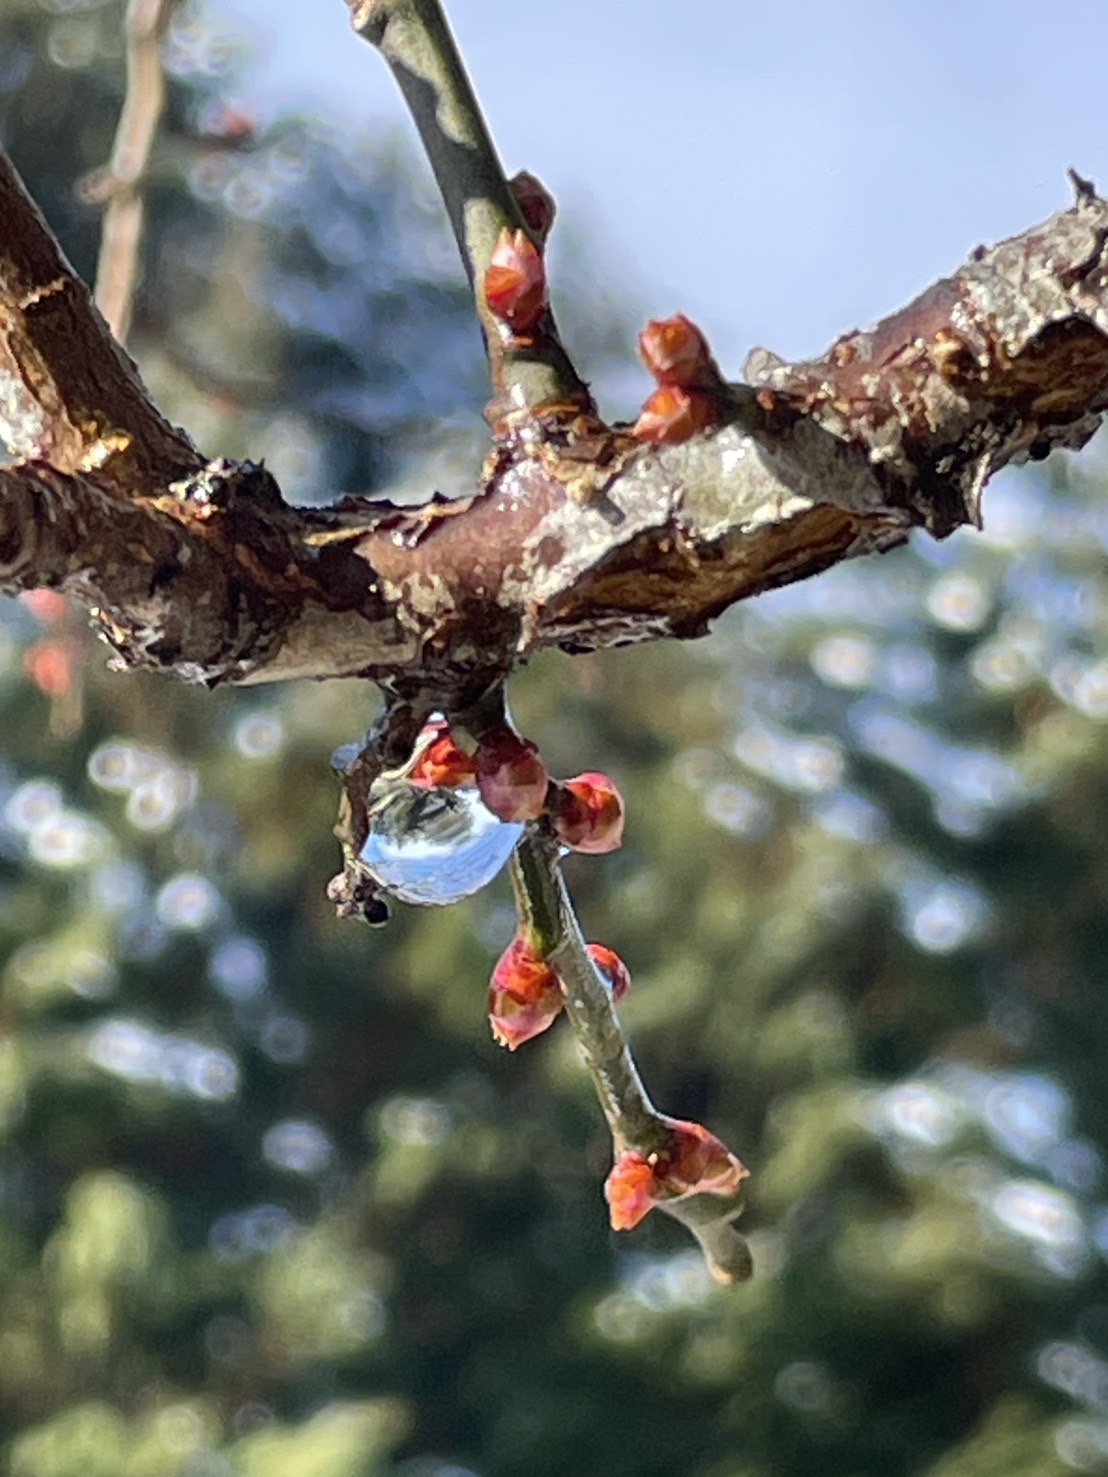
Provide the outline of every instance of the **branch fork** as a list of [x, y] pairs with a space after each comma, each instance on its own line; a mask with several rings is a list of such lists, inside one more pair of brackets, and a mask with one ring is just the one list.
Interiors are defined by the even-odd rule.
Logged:
[[[379, 922], [385, 904], [358, 858], [370, 824], [371, 792], [381, 773], [409, 762], [420, 731], [435, 711], [479, 737], [494, 724], [505, 679], [538, 649], [591, 650], [643, 640], [701, 635], [729, 605], [847, 558], [896, 546], [917, 526], [940, 537], [979, 520], [983, 485], [1002, 466], [1085, 444], [1108, 406], [1108, 203], [1075, 174], [1075, 205], [1036, 228], [987, 250], [874, 328], [842, 336], [823, 357], [795, 365], [758, 350], [747, 361], [744, 384], [726, 383], [696, 327], [680, 316], [648, 325], [639, 346], [655, 386], [634, 426], [606, 426], [560, 340], [548, 302], [543, 254], [554, 202], [530, 175], [506, 179], [437, 0], [347, 0], [355, 30], [382, 51], [414, 115], [461, 250], [489, 353], [493, 444], [474, 495], [450, 504], [432, 495], [417, 509], [349, 495], [324, 508], [290, 508], [261, 466], [211, 461], [157, 410], [117, 338], [124, 336], [138, 257], [142, 181], [163, 94], [149, 67], [173, 0], [130, 0], [128, 43], [134, 89], [119, 125], [97, 310], [4, 155], [0, 159], [0, 430], [16, 460], [0, 470], [0, 592], [52, 587], [85, 600], [121, 662], [208, 684], [342, 676], [370, 678], [386, 691], [387, 707], [368, 743], [343, 756], [345, 872], [331, 886], [338, 908]], [[513, 864], [522, 925], [558, 978], [627, 1176], [699, 1237], [716, 1272], [734, 1279], [749, 1273], [747, 1245], [733, 1228], [742, 1176], [704, 1140], [656, 1111], [638, 1080], [603, 975], [582, 939], [562, 880], [552, 819], [529, 818]], [[691, 1164], [705, 1170], [699, 1183], [734, 1181], [726, 1194], [687, 1192]]]

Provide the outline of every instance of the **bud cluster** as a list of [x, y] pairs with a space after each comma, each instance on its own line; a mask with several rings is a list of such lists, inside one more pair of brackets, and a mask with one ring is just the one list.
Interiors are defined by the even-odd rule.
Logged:
[[645, 403], [632, 432], [637, 438], [659, 444], [678, 444], [720, 423], [724, 382], [701, 330], [683, 315], [679, 314], [667, 319], [649, 321], [639, 337], [639, 353], [658, 386]]

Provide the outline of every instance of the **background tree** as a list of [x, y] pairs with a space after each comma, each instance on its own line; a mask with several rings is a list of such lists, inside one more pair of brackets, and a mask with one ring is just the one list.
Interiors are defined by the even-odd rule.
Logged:
[[[756, 1168], [750, 1213], [760, 1276], [725, 1293], [666, 1222], [617, 1239], [605, 1230], [597, 1186], [610, 1152], [568, 1033], [554, 1032], [510, 1059], [484, 1037], [482, 983], [512, 924], [503, 885], [454, 908], [402, 913], [380, 934], [335, 921], [319, 884], [332, 868], [330, 750], [366, 722], [354, 683], [199, 695], [146, 674], [104, 673], [77, 620], [48, 595], [3, 606], [3, 936], [0, 1398], [9, 1464], [20, 1477], [131, 1473], [560, 1473], [588, 1463], [617, 1474], [1093, 1472], [1105, 1464], [1100, 1006], [1105, 599], [1099, 469], [1051, 464], [992, 491], [988, 532], [844, 567], [728, 615], [711, 643], [538, 660], [513, 689], [518, 715], [557, 771], [592, 762], [619, 774], [632, 817], [623, 851], [572, 876], [591, 934], [618, 945], [636, 979], [624, 1010], [650, 1083], [670, 1111], [712, 1121]], [[220, 110], [219, 41], [186, 15], [169, 41], [176, 72], [133, 339], [148, 378], [215, 452], [284, 448], [283, 478], [385, 487], [422, 421], [464, 403], [466, 378], [442, 373], [476, 351], [463, 302], [422, 244], [437, 223], [407, 216], [403, 158], [351, 160], [338, 141], [291, 122], [244, 147]], [[17, 59], [2, 131], [80, 268], [92, 273], [96, 217], [72, 186], [106, 157], [120, 99], [117, 7], [80, 16], [85, 42], [37, 8], [5, 12], [2, 55]], [[360, 324], [323, 310], [355, 281], [366, 313], [435, 348], [424, 372], [385, 379]], [[208, 270], [184, 274], [181, 235], [204, 245]], [[320, 247], [334, 212], [348, 227], [346, 250]], [[64, 103], [82, 129], [42, 121]]]

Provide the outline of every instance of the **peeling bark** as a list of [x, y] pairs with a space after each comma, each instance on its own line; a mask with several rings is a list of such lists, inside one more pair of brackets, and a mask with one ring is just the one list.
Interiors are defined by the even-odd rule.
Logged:
[[51, 584], [87, 602], [121, 661], [205, 684], [359, 675], [447, 709], [463, 706], [542, 646], [578, 651], [653, 639], [699, 635], [731, 603], [856, 555], [890, 548], [920, 525], [940, 537], [980, 518], [981, 491], [1003, 465], [1087, 442], [1108, 402], [1108, 205], [1080, 181], [1075, 207], [988, 251], [871, 330], [845, 335], [820, 359], [789, 366], [758, 350], [747, 361], [748, 384], [730, 386], [726, 425], [675, 447], [651, 448], [571, 405], [540, 408], [497, 437], [471, 497], [408, 508], [350, 496], [323, 510], [288, 507], [263, 467], [207, 461], [153, 406], [131, 361], [115, 342], [8, 163], [0, 158], [0, 424], [18, 462], [0, 472], [0, 589], [10, 592]]

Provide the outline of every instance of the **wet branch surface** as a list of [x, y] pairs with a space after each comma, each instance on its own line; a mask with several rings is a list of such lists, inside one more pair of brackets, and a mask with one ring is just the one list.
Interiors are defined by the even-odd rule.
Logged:
[[731, 424], [658, 449], [583, 416], [533, 436], [513, 431], [496, 441], [469, 497], [408, 507], [347, 495], [328, 508], [291, 508], [259, 468], [209, 461], [155, 407], [6, 160], [0, 162], [0, 395], [5, 437], [19, 461], [0, 472], [0, 589], [10, 593], [44, 584], [72, 591], [97, 609], [100, 626], [128, 665], [155, 667], [188, 682], [271, 681], [300, 676], [374, 677], [450, 710], [545, 646], [581, 651], [666, 637], [697, 637], [732, 603], [854, 556], [891, 548], [920, 526], [941, 537], [979, 519], [982, 486], [1002, 466], [1088, 441], [1108, 400], [1108, 203], [1082, 189], [1074, 207], [986, 252], [872, 329], [843, 336], [822, 358], [790, 366], [756, 350], [747, 363], [748, 384], [735, 387]]
[[[377, 680], [390, 700], [378, 727], [344, 773], [346, 870], [331, 885], [339, 910], [371, 919], [381, 900], [358, 864], [368, 790], [379, 771], [397, 763], [434, 710], [479, 733], [511, 672], [543, 647], [582, 651], [668, 637], [699, 637], [730, 604], [857, 556], [897, 546], [918, 526], [939, 537], [980, 520], [984, 483], [1006, 465], [1086, 443], [1108, 404], [1108, 203], [1075, 176], [1075, 205], [992, 249], [978, 248], [965, 266], [868, 331], [845, 334], [819, 359], [790, 365], [759, 349], [748, 358], [744, 380], [717, 392], [720, 424], [674, 445], [654, 446], [600, 420], [545, 307], [523, 335], [496, 319], [482, 285], [500, 233], [525, 229], [518, 199], [504, 175], [436, 0], [349, 0], [354, 28], [384, 54], [419, 126], [466, 264], [488, 349], [493, 390], [491, 449], [468, 497], [411, 507], [347, 494], [325, 508], [292, 508], [262, 465], [209, 459], [161, 415], [4, 155], [0, 154], [0, 432], [17, 461], [0, 470], [0, 592], [51, 586], [83, 599], [120, 663], [206, 684], [347, 676]], [[531, 825], [513, 863], [520, 902], [555, 970], [617, 1148], [651, 1149], [667, 1125], [643, 1089], [607, 989], [586, 951], [548, 834]], [[695, 1194], [659, 1207], [688, 1226], [723, 1281], [750, 1275], [749, 1251], [733, 1224], [741, 1196]], [[121, 135], [118, 208], [131, 211], [160, 103], [159, 80]], [[134, 228], [113, 247], [122, 276], [109, 302], [113, 322], [125, 325], [134, 276]], [[133, 56], [147, 62], [165, 10], [154, 0], [133, 0]]]

